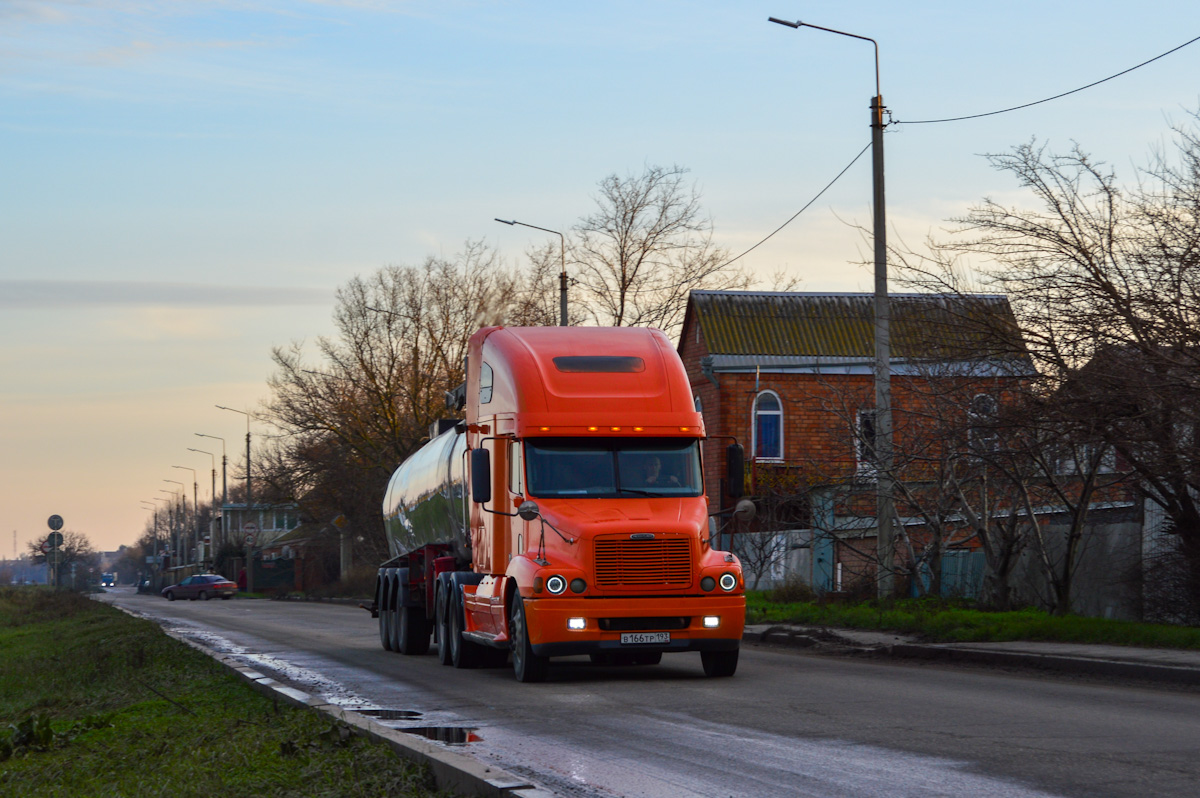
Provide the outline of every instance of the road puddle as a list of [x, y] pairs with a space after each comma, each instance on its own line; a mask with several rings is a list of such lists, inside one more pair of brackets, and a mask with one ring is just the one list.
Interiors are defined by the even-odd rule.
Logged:
[[375, 718], [381, 720], [411, 720], [422, 717], [423, 713], [411, 710], [379, 709], [360, 709], [355, 711], [360, 714]]
[[462, 745], [481, 741], [482, 737], [476, 733], [478, 728], [464, 727], [455, 727], [429, 726], [427, 727], [412, 727], [398, 728], [397, 730], [417, 736], [425, 737], [427, 739], [451, 745]]

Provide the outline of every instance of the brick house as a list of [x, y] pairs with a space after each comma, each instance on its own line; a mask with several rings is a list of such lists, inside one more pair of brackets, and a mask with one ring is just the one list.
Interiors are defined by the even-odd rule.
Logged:
[[[732, 436], [745, 447], [750, 492], [759, 506], [759, 532], [789, 532], [779, 544], [788, 550], [771, 563], [772, 579], [796, 572], [820, 590], [843, 589], [842, 567], [864, 578], [872, 578], [869, 553], [874, 551], [874, 492], [873, 294], [773, 292], [692, 291], [678, 347], [709, 435], [704, 452], [710, 507], [728, 507], [732, 501], [724, 495], [724, 448]], [[929, 449], [926, 432], [950, 413], [986, 412], [1004, 400], [1005, 386], [1032, 373], [1013, 314], [1005, 296], [977, 295], [956, 298], [927, 294], [894, 294], [890, 297], [892, 400], [897, 453]], [[918, 481], [936, 458], [929, 454], [908, 461], [906, 479]], [[840, 531], [824, 550], [814, 541], [813, 526], [836, 526]]]

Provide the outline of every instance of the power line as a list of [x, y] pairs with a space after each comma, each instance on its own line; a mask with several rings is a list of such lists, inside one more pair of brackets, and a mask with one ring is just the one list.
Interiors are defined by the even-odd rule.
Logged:
[[1040, 100], [1004, 109], [983, 113], [950, 118], [911, 121], [893, 120], [892, 124], [928, 124], [961, 121], [996, 115], [1026, 108], [1058, 99], [1086, 90], [1129, 73], [1163, 58], [1200, 40], [1200, 36], [1139, 64], [1110, 76], [1078, 88]]
[[819, 192], [807, 203], [791, 217], [777, 228], [761, 240], [746, 250], [725, 263], [719, 268], [723, 268], [733, 263], [763, 244], [783, 229], [793, 221], [813, 204], [846, 173], [871, 146], [870, 141], [866, 146]]

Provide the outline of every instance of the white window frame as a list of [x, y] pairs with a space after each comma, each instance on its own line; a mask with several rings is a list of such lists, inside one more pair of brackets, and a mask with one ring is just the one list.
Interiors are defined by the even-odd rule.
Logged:
[[[758, 392], [752, 405], [751, 420], [751, 452], [754, 460], [761, 462], [783, 462], [785, 458], [785, 437], [783, 403], [779, 394], [769, 389]], [[758, 408], [760, 400], [763, 396], [768, 394], [775, 398], [779, 410], [764, 411], [765, 414], [778, 415], [779, 419], [778, 447], [779, 457], [757, 457], [758, 429], [757, 420], [760, 412]]]

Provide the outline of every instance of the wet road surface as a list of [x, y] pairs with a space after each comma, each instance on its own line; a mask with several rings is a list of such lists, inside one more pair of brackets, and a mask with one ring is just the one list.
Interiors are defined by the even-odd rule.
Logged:
[[365, 611], [348, 605], [244, 600], [173, 603], [120, 588], [101, 597], [148, 616], [325, 700], [373, 715], [382, 723], [444, 742], [565, 796], [645, 796], [669, 798], [748, 796], [1195, 796], [1200, 776], [1200, 692], [1090, 683], [984, 670], [813, 656], [798, 652], [744, 646], [737, 674], [731, 679], [706, 679], [697, 654], [667, 655], [659, 666], [613, 667], [592, 665], [585, 657], [554, 660], [547, 684], [519, 684], [509, 668], [472, 671], [440, 667], [434, 654], [409, 658], [381, 649], [376, 624]]

